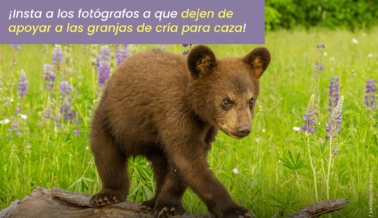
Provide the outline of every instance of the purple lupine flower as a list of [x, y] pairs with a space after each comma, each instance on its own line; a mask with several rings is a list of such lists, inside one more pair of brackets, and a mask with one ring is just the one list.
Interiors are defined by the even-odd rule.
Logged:
[[63, 120], [67, 120], [64, 118], [69, 115], [70, 106], [70, 102], [69, 101], [71, 100], [68, 95], [71, 94], [72, 90], [68, 82], [66, 81], [64, 81], [60, 83], [60, 94], [63, 95], [63, 102], [60, 110], [60, 114], [56, 115], [55, 118], [56, 124], [53, 125], [60, 127], [61, 127], [61, 125], [60, 123], [63, 116]]
[[28, 92], [26, 91], [27, 87], [27, 85], [30, 83], [26, 80], [27, 78], [27, 77], [24, 70], [22, 69], [20, 73], [20, 76], [18, 85], [17, 90], [19, 90], [19, 92], [17, 92], [17, 95], [21, 96], [21, 97], [26, 95]]
[[320, 64], [318, 61], [315, 65], [315, 73], [319, 74], [324, 70], [323, 65], [324, 67], [324, 64]]
[[52, 60], [53, 66], [55, 67], [57, 72], [59, 72], [60, 69], [62, 64], [63, 64], [63, 52], [61, 47], [55, 47], [54, 49], [53, 47]]
[[29, 83], [27, 80], [27, 77], [24, 70], [22, 69], [21, 69], [19, 81], [17, 89], [20, 92], [17, 92], [17, 95], [19, 95], [20, 102], [16, 105], [19, 107], [15, 108], [15, 112], [16, 116], [14, 117], [12, 116], [13, 121], [11, 126], [9, 130], [10, 130], [10, 140], [12, 140], [12, 132], [16, 130], [17, 136], [20, 136], [21, 134], [20, 124], [22, 119], [27, 119], [27, 116], [23, 114], [21, 114], [21, 109], [23, 97], [28, 93], [26, 90]]
[[367, 83], [366, 89], [365, 94], [366, 92], [365, 100], [364, 104], [368, 107], [369, 110], [373, 110], [376, 102], [376, 98], [375, 94], [377, 91], [375, 83], [376, 83], [376, 80], [369, 80], [365, 83]]
[[21, 136], [21, 130], [18, 124], [18, 122], [16, 118], [14, 117], [11, 118], [14, 120], [9, 129], [10, 133], [10, 138], [8, 139], [12, 140], [12, 136], [14, 135], [11, 133], [15, 131], [17, 136]]
[[62, 105], [60, 113], [62, 114], [64, 122], [65, 121], [69, 121], [70, 124], [76, 124], [78, 127], [74, 132], [75, 135], [80, 135], [80, 127], [79, 129], [80, 124], [77, 118], [78, 116], [78, 112], [72, 109], [71, 110], [70, 100], [67, 98], [65, 98], [64, 102], [63, 100], [63, 105]]
[[314, 70], [315, 77], [314, 75], [313, 79], [317, 79], [318, 78], [318, 74], [321, 74], [324, 69], [324, 64], [322, 64], [322, 57], [324, 53], [323, 54], [323, 49], [326, 47], [323, 45], [317, 45], [317, 50], [319, 58], [319, 62], [315, 63], [315, 69], [314, 67], [315, 71]]
[[19, 112], [20, 110], [16, 108], [15, 110], [16, 116], [11, 116], [11, 118], [13, 121], [9, 129], [10, 133], [10, 140], [12, 140], [12, 136], [13, 136], [12, 132], [16, 132], [17, 137], [18, 136], [21, 136], [21, 131], [20, 124], [22, 120], [23, 119], [27, 119], [27, 116], [23, 114], [19, 114]]
[[47, 64], [45, 64], [43, 68], [43, 72], [45, 83], [45, 89], [50, 91], [51, 92], [53, 91], [54, 87], [54, 83], [56, 75], [55, 74], [51, 65]]
[[329, 116], [328, 122], [326, 122], [326, 131], [328, 134], [326, 135], [326, 139], [335, 138], [336, 138], [336, 132], [340, 131], [341, 130], [340, 126], [342, 123], [342, 119], [343, 115], [342, 114], [342, 110], [344, 99], [344, 98], [345, 97], [341, 96], [337, 104], [332, 111]]
[[339, 148], [337, 149], [334, 148], [333, 151], [333, 155], [335, 155], [340, 152], [340, 149]]
[[109, 62], [105, 60], [101, 60], [100, 62], [99, 71], [99, 75], [98, 82], [101, 86], [105, 85], [106, 80], [109, 78], [110, 74], [110, 69]]
[[330, 108], [329, 107], [328, 112], [332, 113], [333, 108], [335, 108], [338, 103], [339, 99], [339, 80], [338, 76], [331, 78], [331, 82], [329, 88], [329, 101], [328, 105]]
[[109, 47], [107, 46], [102, 46], [99, 53], [101, 55], [101, 59], [106, 59], [108, 62], [110, 59], [110, 54], [111, 52]]
[[127, 57], [131, 55], [130, 54], [127, 48], [128, 44], [124, 44], [123, 47], [124, 48], [120, 48], [118, 44], [116, 44], [116, 48], [115, 52], [116, 52], [117, 63], [117, 67], [125, 60], [126, 60]]
[[110, 62], [110, 50], [108, 46], [102, 46], [99, 53], [100, 57], [98, 60], [99, 78], [98, 76], [99, 89], [99, 93], [101, 93], [101, 91], [104, 87], [108, 78], [110, 77], [111, 70], [109, 60]]
[[182, 47], [187, 47], [188, 45], [191, 47], [186, 51], [185, 51], [181, 54], [186, 55], [189, 53], [189, 52], [192, 46], [192, 44], [181, 44], [184, 46]]
[[60, 124], [61, 120], [61, 115], [62, 114], [59, 113], [55, 114], [54, 118], [55, 122], [54, 124], [53, 122], [53, 126], [62, 127], [61, 122]]
[[61, 108], [60, 113], [64, 116], [63, 119], [64, 120], [69, 120], [74, 119], [75, 115], [74, 117], [75, 113], [71, 111], [70, 110], [70, 103], [68, 98], [65, 98], [63, 102], [63, 104]]
[[317, 126], [316, 125], [314, 113], [314, 105], [315, 95], [312, 95], [309, 102], [307, 109], [305, 112], [305, 116], [303, 118], [305, 122], [306, 123], [300, 128], [302, 131], [306, 131], [310, 133], [314, 134], [317, 132], [313, 127]]
[[60, 83], [60, 89], [61, 89], [59, 93], [63, 95], [67, 95], [71, 93], [72, 91], [72, 90], [68, 82], [66, 81], [64, 81]]
[[74, 134], [79, 136], [80, 134], [81, 136], [80, 129], [81, 128], [77, 128], [74, 132]]
[[101, 55], [97, 55], [96, 58], [96, 67], [95, 65], [96, 69], [96, 73], [99, 73], [97, 71], [99, 70], [101, 57], [99, 56]]
[[[10, 48], [13, 49], [15, 49], [16, 50], [14, 54], [14, 57], [11, 63], [10, 64], [10, 68], [13, 69], [13, 68], [17, 63], [17, 56], [16, 52], [17, 50], [21, 50], [22, 48], [21, 49], [21, 44], [11, 44]], [[2, 60], [0, 57], [0, 61]]]
[[53, 118], [53, 116], [51, 106], [47, 106], [49, 107], [46, 107], [46, 109], [44, 117], [47, 119]]
[[[60, 92], [64, 97], [63, 103], [62, 104], [60, 108], [60, 113], [55, 116], [55, 121], [54, 126], [62, 127], [60, 126], [62, 126], [61, 122], [63, 117], [63, 121], [69, 121], [70, 124], [75, 124], [75, 123], [79, 126], [80, 126], [78, 120], [78, 114], [71, 106], [71, 99], [69, 96], [72, 92], [72, 90], [68, 82], [66, 81], [60, 83]], [[74, 134], [77, 135], [77, 132], [80, 131], [79, 127], [75, 130]]]
[[21, 44], [11, 44], [10, 48], [13, 49], [17, 50], [21, 50], [22, 49]]

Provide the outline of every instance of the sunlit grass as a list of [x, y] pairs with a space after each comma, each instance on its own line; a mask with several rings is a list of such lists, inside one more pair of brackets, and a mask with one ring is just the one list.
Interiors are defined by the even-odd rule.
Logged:
[[[327, 200], [326, 184], [329, 149], [328, 144], [322, 143], [325, 136], [325, 124], [327, 120], [328, 88], [331, 77], [338, 75], [340, 79], [341, 91], [345, 98], [343, 110], [343, 122], [338, 137], [340, 152], [334, 156], [330, 174], [330, 198], [349, 198], [350, 202], [346, 208], [331, 216], [336, 217], [368, 217], [369, 172], [373, 172], [373, 188], [375, 197], [378, 191], [378, 130], [376, 121], [367, 117], [364, 102], [366, 80], [373, 79], [378, 80], [378, 43], [376, 39], [378, 29], [369, 33], [340, 31], [309, 31], [283, 31], [267, 33], [265, 46], [270, 50], [272, 57], [271, 65], [261, 78], [261, 89], [253, 123], [253, 131], [247, 138], [240, 140], [233, 139], [220, 132], [208, 157], [208, 161], [217, 178], [225, 185], [234, 200], [252, 211], [259, 217], [271, 217], [279, 210], [284, 210], [286, 215], [315, 201], [314, 174], [310, 167], [309, 152], [310, 147], [312, 160], [316, 169], [318, 201]], [[44, 109], [47, 103], [48, 94], [44, 89], [44, 81], [42, 76], [43, 64], [51, 64], [51, 53], [54, 45], [49, 45], [49, 54], [41, 54], [43, 45], [22, 45], [22, 50], [17, 51], [17, 63], [13, 69], [9, 67], [14, 57], [14, 51], [7, 45], [0, 45], [1, 52], [0, 57], [0, 76], [4, 87], [1, 95], [0, 120], [13, 117], [18, 100], [16, 89], [20, 70], [24, 69], [29, 79], [28, 94], [22, 102], [23, 113], [29, 117], [21, 123], [22, 135], [9, 140], [9, 128], [11, 123], [0, 125], [0, 209], [7, 207], [11, 202], [28, 194], [39, 185], [48, 188], [55, 187], [94, 194], [102, 188], [92, 157], [89, 138], [91, 121], [96, 105], [97, 91], [96, 76], [90, 66], [89, 54], [84, 55], [81, 45], [73, 45], [73, 64], [75, 71], [73, 76], [65, 78], [57, 74], [56, 85], [64, 79], [74, 86], [73, 105], [80, 114], [80, 137], [73, 134], [76, 126], [71, 124], [61, 129], [54, 127], [52, 122], [44, 119]], [[303, 132], [295, 132], [292, 127], [300, 127], [303, 123], [303, 116], [310, 98], [314, 91], [314, 65], [318, 60], [316, 49], [317, 44], [325, 44], [327, 56], [322, 57], [325, 69], [320, 76], [320, 114], [317, 120], [317, 134], [309, 136], [309, 148], [306, 136]], [[144, 157], [130, 160], [130, 177], [132, 181], [128, 200], [140, 202], [152, 197], [154, 191], [151, 167], [147, 165]], [[245, 55], [258, 45], [210, 45], [217, 57], [238, 56]], [[190, 189], [183, 198], [184, 206], [189, 212], [203, 213], [207, 211], [206, 206]], [[293, 170], [284, 166], [279, 158], [289, 158], [288, 150], [296, 158], [298, 154], [307, 166]], [[181, 45], [171, 45], [170, 51], [180, 54], [185, 50]], [[374, 214], [378, 214], [378, 201], [373, 196]], [[140, 45], [139, 50], [153, 49], [156, 45]], [[56, 100], [60, 98], [56, 89], [52, 94]], [[8, 97], [15, 99], [9, 105], [5, 105]], [[8, 89], [11, 83], [15, 84], [11, 93]], [[353, 37], [358, 40], [358, 45], [352, 42]], [[240, 173], [233, 174], [235, 167]], [[336, 61], [330, 62], [331, 56]]]

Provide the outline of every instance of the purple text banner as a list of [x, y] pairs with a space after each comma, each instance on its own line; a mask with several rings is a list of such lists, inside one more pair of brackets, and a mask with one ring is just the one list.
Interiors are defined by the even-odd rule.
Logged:
[[61, 0], [0, 0], [0, 44], [121, 44], [126, 42], [136, 44], [180, 44], [184, 43], [199, 44], [265, 44], [264, 0], [192, 1], [177, 0], [173, 1], [143, 0], [100, 0], [77, 0], [73, 1]]

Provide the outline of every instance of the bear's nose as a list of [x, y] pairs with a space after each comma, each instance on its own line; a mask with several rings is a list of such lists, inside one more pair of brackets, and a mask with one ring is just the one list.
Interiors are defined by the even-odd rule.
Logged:
[[249, 125], [242, 125], [244, 126], [240, 126], [237, 128], [237, 132], [242, 135], [246, 136], [247, 135], [251, 132], [251, 126]]

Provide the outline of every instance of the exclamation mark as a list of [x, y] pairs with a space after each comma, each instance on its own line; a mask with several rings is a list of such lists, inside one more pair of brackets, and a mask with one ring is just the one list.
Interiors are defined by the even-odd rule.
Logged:
[[246, 26], [246, 22], [244, 25], [243, 32], [245, 32]]

